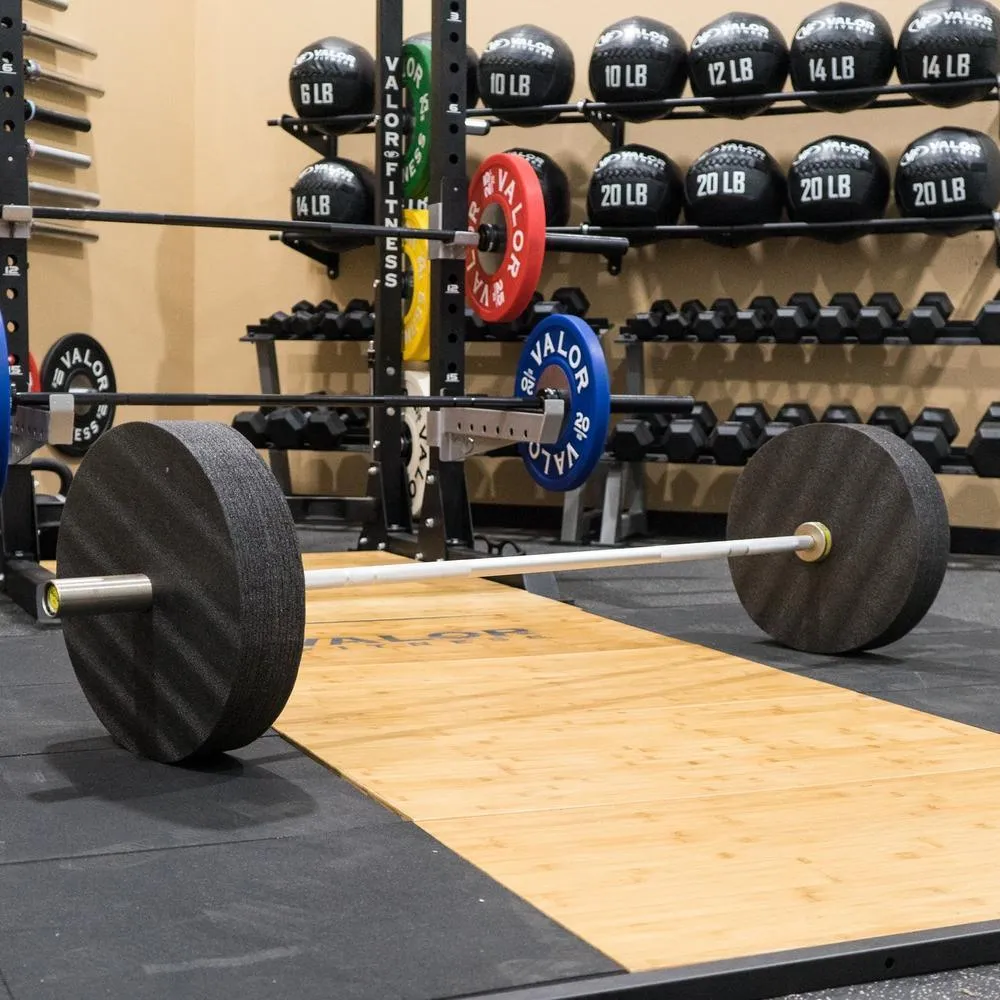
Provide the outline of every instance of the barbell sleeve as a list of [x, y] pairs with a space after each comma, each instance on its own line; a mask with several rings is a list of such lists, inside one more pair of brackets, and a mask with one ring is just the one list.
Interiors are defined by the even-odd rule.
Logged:
[[92, 165], [92, 158], [88, 155], [56, 147], [45, 145], [29, 139], [27, 145], [29, 157], [43, 161], [78, 167], [85, 169]]
[[100, 197], [97, 193], [40, 182], [30, 181], [28, 190], [32, 193], [70, 201], [74, 201], [83, 204], [96, 206], [100, 204]]
[[90, 58], [97, 58], [98, 54], [97, 50], [74, 39], [57, 34], [45, 27], [24, 22], [23, 31], [26, 36], [67, 52], [73, 53]]
[[67, 11], [69, 8], [68, 0], [34, 0], [35, 3], [41, 6], [63, 12]]
[[51, 84], [92, 96], [103, 97], [106, 92], [103, 88], [89, 82], [42, 66], [36, 59], [24, 59], [24, 70], [25, 76], [28, 80]]
[[[828, 555], [833, 544], [829, 529], [818, 522], [805, 522], [790, 536], [598, 550], [587, 550], [495, 558], [401, 563], [308, 570], [304, 572], [305, 588], [311, 590], [460, 578], [488, 578], [525, 574], [574, 571], [655, 564], [675, 563], [782, 553], [795, 553], [808, 562], [819, 562]], [[57, 579], [46, 584], [42, 605], [51, 617], [150, 610], [155, 600], [154, 586], [147, 575]]]
[[40, 106], [35, 101], [27, 100], [25, 104], [25, 122], [33, 121], [84, 133], [90, 132], [92, 128], [92, 123], [88, 118]]

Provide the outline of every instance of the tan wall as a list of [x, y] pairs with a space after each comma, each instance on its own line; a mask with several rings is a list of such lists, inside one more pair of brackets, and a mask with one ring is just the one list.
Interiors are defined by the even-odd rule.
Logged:
[[[279, 8], [266, 0], [148, 1], [130, 6], [127, 20], [112, 0], [79, 0], [67, 16], [31, 8], [29, 16], [90, 40], [101, 49], [101, 58], [90, 65], [59, 56], [60, 66], [86, 71], [108, 85], [108, 97], [88, 103], [97, 127], [79, 146], [96, 154], [94, 170], [79, 173], [79, 184], [99, 189], [107, 205], [287, 216], [289, 189], [298, 171], [318, 157], [264, 121], [289, 109], [286, 72], [298, 48], [323, 34], [340, 34], [374, 47], [374, 3], [332, 5], [328, 0], [296, 0]], [[368, 297], [375, 264], [369, 251], [348, 256], [343, 278], [331, 286], [320, 267], [257, 234], [103, 227], [101, 244], [79, 251], [36, 245], [32, 269], [33, 343], [37, 354], [63, 330], [90, 329], [111, 348], [121, 383], [136, 388], [256, 389], [254, 350], [237, 342], [247, 323], [300, 299]], [[684, 242], [631, 253], [620, 279], [604, 273], [599, 258], [562, 257], [551, 260], [542, 289], [573, 282], [586, 288], [595, 313], [619, 322], [656, 298], [786, 296], [794, 291], [895, 290], [908, 305], [925, 289], [948, 289], [961, 316], [972, 315], [1000, 286], [988, 234], [948, 240], [898, 236], [832, 248], [813, 241], [773, 241], [740, 251]], [[913, 411], [925, 402], [953, 406], [967, 438], [977, 417], [1000, 388], [992, 349], [783, 348], [656, 345], [647, 349], [648, 390], [693, 391], [725, 412], [735, 399], [855, 401], [864, 414], [876, 402], [901, 402]], [[730, 121], [712, 120], [630, 126], [628, 139], [663, 149], [684, 168], [707, 146], [729, 137], [763, 143], [784, 165], [805, 142], [835, 131], [873, 141], [892, 161], [914, 136], [948, 121], [996, 133], [996, 106], [986, 103], [949, 112], [925, 108]], [[469, 41], [479, 51], [494, 32], [518, 22], [535, 21], [562, 33], [577, 55], [576, 96], [586, 96], [587, 61], [595, 36], [619, 13], [665, 17], [662, 0], [633, 0], [627, 11], [563, 0], [486, 4], [472, 0]], [[575, 195], [574, 220], [581, 220], [588, 174], [607, 145], [585, 125], [501, 131], [469, 144], [472, 159], [519, 143], [555, 154], [568, 171]], [[363, 355], [357, 345], [279, 345], [285, 389], [366, 388]], [[507, 392], [517, 348], [477, 345], [470, 347], [470, 389]], [[296, 487], [357, 489], [359, 462], [297, 457]], [[957, 520], [1000, 525], [992, 484], [964, 481], [948, 483]], [[503, 499], [527, 487], [517, 463], [481, 462], [471, 475], [475, 497]], [[696, 473], [681, 469], [652, 477], [654, 506], [702, 504], [705, 491], [677, 488]], [[666, 18], [689, 40], [699, 26], [730, 8], [721, 5], [676, 5]], [[798, 20], [820, 3], [791, 4], [758, 0], [753, 9], [771, 17], [789, 38]], [[350, 136], [341, 142], [342, 155], [371, 162], [372, 139]], [[410, 3], [406, 31], [426, 29], [430, 3]], [[897, 31], [913, 1], [878, 4]], [[40, 139], [63, 140], [66, 134], [37, 130]], [[962, 499], [969, 489], [990, 501]]]

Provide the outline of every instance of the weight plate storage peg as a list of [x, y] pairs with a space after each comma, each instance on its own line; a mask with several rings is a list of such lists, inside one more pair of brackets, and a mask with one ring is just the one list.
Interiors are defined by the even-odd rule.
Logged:
[[[403, 241], [404, 261], [406, 275], [403, 324], [404, 328], [403, 360], [425, 362], [430, 358], [430, 268], [428, 241], [405, 237]], [[406, 209], [404, 213], [404, 225], [409, 228], [426, 229], [429, 224], [429, 212], [425, 209]]]
[[495, 154], [483, 161], [471, 182], [469, 194], [468, 223], [471, 230], [485, 224], [501, 227], [505, 234], [505, 244], [498, 253], [488, 253], [474, 247], [469, 249], [466, 265], [467, 301], [486, 323], [502, 323], [516, 318], [528, 307], [541, 277], [546, 245], [546, 224], [544, 200], [540, 184], [532, 166], [521, 155]]
[[931, 606], [943, 580], [949, 549], [948, 515], [942, 491], [931, 469], [911, 447], [884, 428], [833, 424], [811, 424], [773, 438], [757, 452], [735, 484], [727, 524], [728, 537], [737, 538], [794, 529], [803, 522], [803, 511], [826, 526], [835, 540], [828, 558], [817, 564], [765, 555], [753, 560], [729, 559], [734, 584], [742, 605], [759, 627], [786, 646], [822, 654], [836, 655], [884, 646], [902, 637], [920, 621]]
[[56, 553], [60, 575], [82, 577], [145, 573], [156, 596], [151, 611], [69, 617], [63, 620], [64, 637], [75, 674], [93, 710], [117, 743], [135, 753], [165, 763], [177, 763], [243, 746], [266, 731], [287, 701], [297, 674], [305, 626], [305, 584], [295, 528], [279, 486], [250, 444], [232, 429], [216, 423], [186, 422], [125, 423], [100, 439], [86, 457], [86, 473], [75, 479], [62, 516]]
[[[116, 392], [117, 385], [110, 357], [100, 343], [92, 336], [82, 333], [72, 333], [61, 338], [52, 346], [43, 359], [39, 374], [42, 392], [58, 392], [88, 391], [95, 392]], [[106, 403], [75, 409], [73, 443], [52, 446], [55, 450], [72, 457], [82, 457], [97, 440], [113, 426], [116, 408]]]
[[558, 492], [574, 490], [583, 485], [599, 463], [605, 447], [610, 417], [610, 380], [605, 357], [599, 338], [582, 318], [566, 314], [554, 314], [537, 325], [524, 343], [515, 378], [515, 391], [521, 397], [532, 397], [546, 388], [567, 392], [567, 412], [562, 431], [556, 443], [548, 445], [520, 445], [521, 456], [532, 478], [546, 490]]

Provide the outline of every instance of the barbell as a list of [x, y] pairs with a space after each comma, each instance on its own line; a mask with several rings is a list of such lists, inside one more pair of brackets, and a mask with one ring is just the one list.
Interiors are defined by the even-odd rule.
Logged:
[[[0, 216], [5, 223], [30, 226], [37, 220], [108, 223], [266, 231], [289, 234], [368, 239], [383, 238], [426, 241], [462, 248], [465, 252], [466, 296], [470, 306], [488, 323], [502, 323], [518, 317], [530, 303], [540, 280], [545, 252], [596, 253], [621, 256], [630, 248], [628, 239], [619, 235], [556, 232], [547, 228], [544, 197], [538, 175], [523, 157], [505, 153], [486, 157], [469, 184], [468, 229], [401, 227], [362, 223], [307, 220], [298, 221], [209, 215], [144, 212], [48, 206], [3, 205]], [[387, 171], [400, 165], [392, 162], [386, 164]], [[389, 184], [403, 183], [390, 175]]]
[[839, 654], [870, 649], [898, 640], [917, 624], [932, 604], [944, 576], [949, 540], [947, 513], [938, 480], [910, 446], [882, 428], [820, 423], [792, 429], [758, 450], [735, 484], [725, 541], [439, 562], [390, 563], [304, 571], [291, 512], [276, 481], [247, 440], [221, 423], [171, 421], [126, 423], [104, 434], [82, 461], [67, 499], [59, 531], [56, 578], [44, 588], [46, 612], [60, 617], [69, 657], [88, 702], [115, 740], [132, 752], [166, 763], [180, 763], [245, 746], [272, 726], [292, 691], [304, 647], [306, 590], [411, 584], [457, 577], [489, 577], [727, 558], [738, 598], [756, 625], [785, 646], [817, 654]]
[[[497, 448], [516, 443], [530, 476], [543, 488], [557, 493], [576, 489], [586, 482], [603, 457], [611, 412], [687, 415], [696, 401], [686, 396], [615, 395], [610, 392], [610, 377], [600, 339], [583, 319], [567, 314], [554, 314], [537, 325], [524, 343], [515, 377], [515, 395], [509, 397], [418, 395], [381, 396], [361, 395], [324, 396], [321, 400], [314, 395], [189, 393], [136, 393], [108, 391], [114, 381], [108, 357], [94, 339], [78, 334], [60, 341], [46, 357], [41, 378], [48, 388], [65, 390], [81, 382], [80, 390], [73, 389], [74, 411], [73, 442], [68, 442], [80, 454], [113, 423], [116, 406], [200, 407], [204, 406], [267, 407], [331, 405], [335, 406], [468, 411], [467, 427], [470, 437], [493, 437]], [[11, 408], [0, 408], [0, 490], [6, 480], [11, 426], [20, 411], [49, 407], [54, 392], [12, 392], [10, 374], [23, 375], [23, 359], [9, 358], [4, 333], [0, 328], [0, 354], [9, 361], [0, 367], [0, 399], [10, 397]], [[563, 418], [557, 434], [544, 441], [522, 436], [510, 437], [511, 429], [491, 419], [472, 420], [477, 411], [520, 413], [541, 412], [552, 398], [562, 400]]]

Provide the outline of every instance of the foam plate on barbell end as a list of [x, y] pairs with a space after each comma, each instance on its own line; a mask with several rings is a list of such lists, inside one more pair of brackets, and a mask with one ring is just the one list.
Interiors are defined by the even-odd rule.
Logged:
[[0, 409], [0, 494], [2, 494], [7, 478], [10, 458], [11, 426], [12, 419], [10, 362], [9, 353], [3, 319], [0, 316], [0, 356], [3, 360], [0, 366], [0, 400], [3, 400], [3, 405]]
[[883, 646], [900, 639], [920, 621], [932, 605], [943, 579], [949, 550], [948, 514], [942, 490], [930, 468], [912, 447], [881, 427], [819, 423], [793, 429], [769, 441], [750, 461], [736, 483], [730, 506], [727, 533], [730, 539], [792, 534], [803, 521], [822, 521], [831, 531], [833, 548], [822, 563], [806, 563], [791, 553], [730, 558], [730, 568], [739, 599], [754, 622], [777, 641], [796, 649], [819, 654], [840, 654]]
[[65, 641], [77, 677], [90, 704], [113, 738], [128, 750], [164, 763], [177, 763], [239, 748], [261, 736], [276, 719], [292, 690], [302, 652], [305, 622], [305, 588], [300, 553], [289, 509], [273, 476], [246, 440], [226, 425], [200, 422], [125, 423], [102, 437], [84, 458], [67, 498], [58, 538], [57, 561], [59, 577], [146, 573], [154, 585], [154, 606], [151, 612], [68, 617], [63, 622]]

